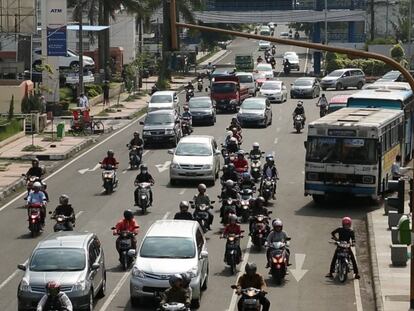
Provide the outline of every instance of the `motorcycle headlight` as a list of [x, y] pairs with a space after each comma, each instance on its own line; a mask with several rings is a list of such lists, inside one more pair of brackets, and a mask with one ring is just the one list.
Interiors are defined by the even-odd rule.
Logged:
[[181, 168], [179, 164], [177, 163], [172, 163], [170, 167], [173, 169], [180, 169]]
[[145, 273], [144, 275], [143, 271], [139, 270], [138, 268], [134, 266], [132, 270], [132, 276], [136, 278], [145, 278]]
[[73, 291], [84, 291], [86, 288], [86, 282], [85, 280], [81, 280], [83, 281], [76, 282], [73, 287]]
[[172, 129], [166, 129], [165, 132], [165, 134], [170, 135], [170, 134], [174, 134], [174, 130]]
[[151, 132], [149, 131], [144, 131], [143, 134], [143, 136], [150, 136], [151, 134]]
[[28, 282], [25, 278], [23, 278], [20, 284], [20, 291], [26, 292], [30, 291], [30, 286]]
[[204, 165], [203, 165], [202, 169], [211, 169], [212, 166], [208, 164]]

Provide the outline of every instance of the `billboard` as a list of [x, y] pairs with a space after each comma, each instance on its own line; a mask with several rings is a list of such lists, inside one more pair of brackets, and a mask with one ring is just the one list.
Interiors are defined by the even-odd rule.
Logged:
[[37, 32], [36, 15], [36, 0], [0, 0], [0, 33], [9, 33], [34, 34]]
[[66, 26], [67, 20], [67, 14], [66, 1], [58, 0], [46, 0], [46, 17], [47, 39], [47, 56], [66, 56], [67, 52], [67, 30]]

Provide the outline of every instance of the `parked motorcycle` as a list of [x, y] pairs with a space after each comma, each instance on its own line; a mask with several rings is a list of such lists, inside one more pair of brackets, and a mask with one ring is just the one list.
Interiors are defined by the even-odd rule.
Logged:
[[[269, 230], [268, 223], [270, 218], [266, 215], [255, 215], [257, 216], [253, 216], [252, 231], [251, 233], [252, 243], [258, 250], [259, 252], [261, 249], [263, 245], [264, 247], [267, 237], [268, 233], [269, 235]], [[269, 214], [272, 213], [270, 210]]]
[[225, 238], [227, 239], [225, 249], [225, 260], [226, 264], [230, 267], [231, 274], [234, 275], [236, 272], [236, 266], [241, 262], [240, 243], [240, 239], [243, 238], [243, 235], [230, 234]]
[[[119, 245], [119, 260], [122, 267], [125, 272], [130, 266], [133, 262], [134, 259], [136, 255], [136, 250], [132, 248], [132, 242], [131, 240], [135, 234], [131, 232], [127, 231], [121, 231], [119, 234], [120, 238]], [[116, 230], [116, 228], [112, 226], [111, 230]], [[134, 228], [138, 230], [139, 227]]]
[[287, 244], [290, 239], [289, 237], [286, 242], [275, 242], [268, 246], [270, 249], [270, 259], [271, 257], [270, 273], [272, 277], [276, 284], [280, 285], [284, 279], [286, 275], [287, 269], [287, 260], [288, 255], [286, 250]]
[[348, 274], [353, 267], [352, 266], [352, 262], [350, 256], [350, 252], [351, 244], [345, 241], [337, 241], [333, 242], [330, 242], [336, 244], [338, 250], [337, 253], [337, 259], [335, 265], [335, 273], [340, 282], [343, 283], [347, 280], [348, 276]]
[[43, 228], [41, 210], [43, 208], [44, 204], [38, 203], [33, 203], [28, 205], [28, 217], [29, 225], [28, 227], [31, 233], [32, 238], [33, 237], [39, 234], [40, 232]]
[[197, 81], [197, 88], [199, 92], [202, 92], [203, 88], [203, 81], [200, 77]]
[[304, 118], [303, 116], [298, 114], [294, 118], [294, 128], [295, 128], [297, 133], [301, 133], [301, 131], [303, 128], [303, 124]]
[[103, 186], [105, 190], [105, 194], [109, 194], [113, 192], [114, 188], [116, 188], [118, 184], [118, 180], [116, 178], [116, 169], [111, 165], [107, 165], [109, 166], [103, 167], [102, 176]]
[[191, 119], [188, 117], [182, 117], [182, 121], [181, 124], [182, 128], [182, 132], [183, 136], [190, 135], [192, 133], [191, 124]]
[[187, 103], [193, 96], [194, 98], [194, 90], [190, 88], [186, 90], [186, 99]]
[[247, 222], [250, 216], [250, 202], [253, 197], [254, 190], [250, 189], [243, 189], [239, 192], [241, 196], [239, 209], [238, 207], [237, 212], [237, 216], [241, 218], [242, 222]]
[[[250, 161], [250, 174], [256, 183], [261, 177], [261, 170], [262, 172], [261, 165], [261, 159], [262, 155], [249, 155]], [[264, 152], [261, 153], [264, 154]]]
[[[54, 226], [54, 232], [65, 231], [73, 231], [73, 228], [72, 228], [74, 225], [73, 223], [71, 228], [67, 225], [70, 222], [72, 222], [72, 218], [64, 215], [56, 215], [51, 217], [52, 220], [53, 218], [56, 222], [56, 224]], [[52, 214], [51, 210], [48, 214]]]
[[[259, 296], [261, 295], [265, 295], [268, 293], [266, 292], [261, 290], [253, 287], [248, 287], [250, 288], [245, 288], [240, 290], [240, 293], [237, 294], [241, 295], [244, 299], [243, 298], [242, 310], [245, 311], [259, 311], [261, 310], [261, 306]], [[237, 289], [237, 285], [232, 285], [231, 288], [233, 289]]]
[[160, 306], [160, 310], [167, 311], [190, 311], [190, 309], [185, 306], [186, 305], [182, 303], [170, 302], [171, 303], [166, 303]]
[[261, 183], [260, 195], [265, 199], [265, 204], [267, 204], [270, 199], [273, 195], [273, 190], [275, 186], [276, 188], [276, 181], [269, 177], [266, 177]]
[[211, 205], [215, 203], [215, 201], [210, 201], [210, 205], [203, 204], [197, 205], [196, 206], [193, 200], [189, 202], [191, 206], [195, 210], [193, 214], [194, 220], [196, 220], [200, 225], [200, 226], [205, 234], [208, 230], [209, 225], [208, 223], [209, 219], [209, 215], [208, 210], [212, 209], [214, 207]]
[[146, 214], [147, 208], [151, 207], [150, 206], [150, 194], [152, 183], [144, 182], [140, 183], [135, 183], [135, 186], [138, 187], [138, 207], [142, 209], [142, 214]]
[[136, 170], [140, 166], [142, 159], [143, 147], [141, 146], [133, 145], [135, 146], [130, 146], [130, 144], [127, 144], [127, 147], [130, 148], [129, 155], [129, 160], [130, 168], [132, 169], [136, 168]]

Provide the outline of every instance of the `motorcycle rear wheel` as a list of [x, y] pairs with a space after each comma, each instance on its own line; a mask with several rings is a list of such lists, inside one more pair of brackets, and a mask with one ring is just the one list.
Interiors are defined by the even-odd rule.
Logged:
[[344, 283], [347, 279], [348, 271], [347, 267], [348, 267], [346, 262], [344, 261], [343, 261], [339, 263], [338, 268], [338, 278], [341, 283]]
[[121, 259], [121, 263], [123, 271], [126, 271], [128, 268], [128, 257], [126, 253], [125, 253]]

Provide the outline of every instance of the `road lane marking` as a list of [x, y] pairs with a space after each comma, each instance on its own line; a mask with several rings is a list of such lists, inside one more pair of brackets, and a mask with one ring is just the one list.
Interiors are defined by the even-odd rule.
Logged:
[[180, 191], [179, 194], [179, 195], [183, 195], [186, 191], [186, 189], [184, 189]]
[[295, 269], [290, 269], [290, 271], [298, 283], [304, 276], [308, 271], [308, 270], [302, 268], [305, 260], [306, 254], [295, 253]]
[[282, 129], [278, 128], [277, 127], [276, 132], [280, 132], [280, 130]]
[[127, 279], [130, 273], [130, 271], [126, 271], [128, 272], [125, 272], [120, 280], [117, 284], [113, 291], [108, 297], [108, 298], [103, 305], [99, 310], [99, 311], [103, 311], [107, 310], [107, 309], [120, 290]]
[[154, 166], [158, 169], [159, 173], [163, 173], [165, 171], [169, 169], [171, 162], [172, 161], [165, 161], [165, 162], [161, 164], [157, 164]]
[[101, 167], [101, 164], [97, 163], [92, 169], [88, 168], [79, 170], [77, 171], [82, 175], [86, 173], [86, 172], [90, 172], [94, 171], [100, 167]]
[[[73, 159], [45, 178], [42, 180], [46, 181], [58, 174], [69, 166], [79, 161], [79, 159], [83, 157], [99, 147], [117, 135], [123, 132], [129, 128], [137, 123], [138, 121], [146, 116], [146, 114], [145, 114], [140, 117], [124, 127], [120, 129], [94, 146], [84, 152]], [[21, 198], [26, 194], [26, 191], [23, 191], [22, 193], [10, 201], [0, 208], [0, 212]]]
[[278, 138], [275, 138], [274, 143], [274, 144], [278, 144]]
[[[362, 303], [360, 287], [360, 283], [358, 279], [354, 279], [354, 288], [356, 303], [356, 307], [357, 311], [363, 311], [363, 307]], [[356, 251], [355, 247], [351, 247], [352, 250], [355, 255], [355, 260], [357, 261]], [[358, 265], [358, 262], [357, 263]]]
[[303, 176], [305, 173], [305, 171], [300, 172], [302, 173]]
[[[17, 275], [21, 270], [17, 269], [9, 276], [9, 277], [0, 284], [0, 290]], [[23, 264], [24, 265], [26, 265], [28, 261], [27, 259]]]
[[75, 218], [78, 218], [82, 213], [83, 215], [84, 211], [79, 211], [79, 212], [75, 214]]
[[169, 217], [170, 213], [171, 212], [167, 212], [163, 217], [162, 219], [165, 220]]
[[308, 63], [309, 49], [310, 48], [307, 48], [305, 62], [304, 70], [304, 74], [306, 74], [307, 70]]

